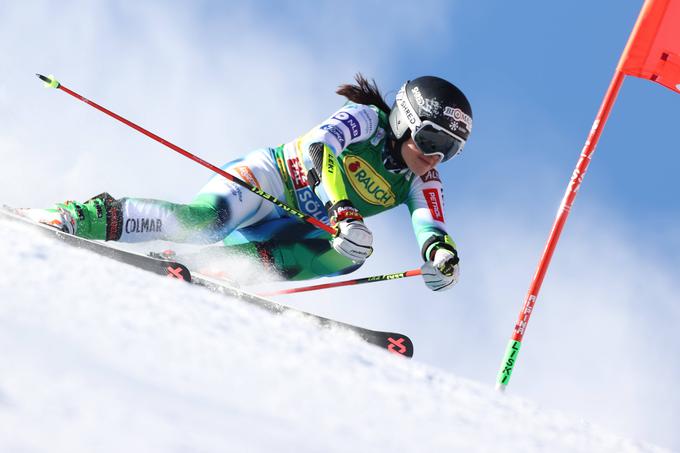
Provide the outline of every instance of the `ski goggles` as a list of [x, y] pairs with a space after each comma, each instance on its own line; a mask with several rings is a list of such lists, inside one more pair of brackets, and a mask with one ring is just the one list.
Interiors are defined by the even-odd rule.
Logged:
[[412, 137], [419, 150], [425, 155], [439, 155], [441, 158], [440, 163], [449, 160], [460, 153], [465, 143], [465, 140], [433, 122], [425, 119], [412, 133]]

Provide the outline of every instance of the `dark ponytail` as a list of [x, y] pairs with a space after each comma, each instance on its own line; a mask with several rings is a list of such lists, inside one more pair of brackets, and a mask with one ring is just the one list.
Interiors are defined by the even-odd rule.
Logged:
[[356, 84], [344, 84], [338, 87], [336, 93], [355, 103], [367, 105], [374, 105], [387, 114], [390, 112], [390, 108], [384, 99], [377, 86], [375, 80], [368, 81], [361, 73], [356, 73], [355, 78]]

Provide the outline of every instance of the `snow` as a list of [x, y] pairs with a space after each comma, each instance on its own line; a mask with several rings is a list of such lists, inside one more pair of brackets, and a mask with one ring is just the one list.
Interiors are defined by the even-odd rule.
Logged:
[[[650, 444], [621, 438], [583, 420], [574, 419], [513, 396], [497, 393], [492, 387], [461, 378], [418, 362], [417, 340], [414, 360], [406, 360], [367, 344], [345, 332], [322, 330], [298, 316], [276, 316], [226, 297], [139, 270], [40, 236], [20, 225], [0, 220], [0, 250], [4, 266], [0, 279], [0, 452], [226, 452], [466, 451], [581, 452], [656, 452], [667, 451]], [[390, 326], [365, 326], [388, 331]]]

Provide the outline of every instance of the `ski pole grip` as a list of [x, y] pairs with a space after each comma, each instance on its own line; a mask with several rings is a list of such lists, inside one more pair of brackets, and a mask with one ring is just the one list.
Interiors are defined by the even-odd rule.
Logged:
[[53, 75], [46, 76], [39, 74], [35, 73], [37, 77], [44, 82], [44, 86], [50, 88], [59, 88], [60, 84]]

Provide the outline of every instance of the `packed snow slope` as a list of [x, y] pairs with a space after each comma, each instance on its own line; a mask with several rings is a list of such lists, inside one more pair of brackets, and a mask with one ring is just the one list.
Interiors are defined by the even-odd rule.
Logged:
[[[496, 393], [493, 389], [387, 353], [343, 332], [322, 330], [299, 317], [277, 316], [200, 288], [157, 276], [51, 240], [21, 226], [0, 219], [0, 254], [3, 264], [0, 279], [0, 451], [5, 452], [265, 452], [344, 452], [351, 451], [430, 452], [449, 451], [598, 452], [657, 452], [663, 449], [614, 436], [592, 425], [540, 408], [529, 402]], [[387, 330], [390, 326], [365, 326]]]

